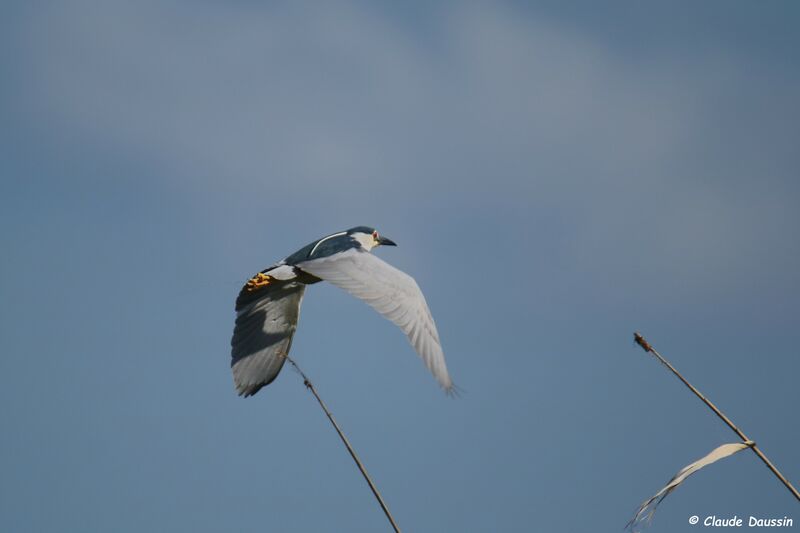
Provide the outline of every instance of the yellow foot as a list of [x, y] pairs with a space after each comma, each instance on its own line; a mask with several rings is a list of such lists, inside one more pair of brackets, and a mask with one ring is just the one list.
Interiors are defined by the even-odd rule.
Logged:
[[271, 276], [266, 275], [260, 272], [247, 281], [246, 287], [246, 291], [250, 292], [254, 291], [269, 285], [272, 279]]

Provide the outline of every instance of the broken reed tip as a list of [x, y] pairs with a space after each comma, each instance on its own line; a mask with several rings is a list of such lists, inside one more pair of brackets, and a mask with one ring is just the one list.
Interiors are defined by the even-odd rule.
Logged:
[[652, 352], [652, 347], [644, 338], [638, 331], [634, 333], [634, 339], [637, 344], [643, 348], [647, 352]]

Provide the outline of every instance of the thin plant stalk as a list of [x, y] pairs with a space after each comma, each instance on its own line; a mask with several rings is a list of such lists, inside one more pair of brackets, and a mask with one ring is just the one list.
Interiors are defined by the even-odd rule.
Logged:
[[[639, 332], [634, 332], [634, 341], [647, 352], [654, 356], [676, 376], [699, 398], [722, 420], [741, 438], [743, 442], [752, 442], [736, 425], [696, 388], [690, 383], [662, 356], [649, 344]], [[759, 457], [772, 472], [786, 487], [799, 502], [800, 500], [800, 493], [765, 455], [754, 442], [750, 447], [755, 454]]]
[[286, 360], [291, 363], [304, 380], [304, 384], [312, 393], [328, 418], [356, 464], [390, 523], [395, 533], [400, 533], [399, 527], [394, 519], [380, 493], [370, 477], [355, 451], [333, 417], [332, 413], [328, 409], [311, 382], [294, 360], [287, 355], [285, 355]]

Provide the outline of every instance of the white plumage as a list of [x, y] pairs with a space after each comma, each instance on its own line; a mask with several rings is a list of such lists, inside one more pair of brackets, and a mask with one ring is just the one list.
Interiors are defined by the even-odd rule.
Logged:
[[240, 291], [236, 304], [237, 317], [232, 340], [231, 362], [235, 385], [239, 393], [245, 396], [253, 395], [276, 378], [289, 352], [299, 318], [300, 307], [305, 286], [325, 280], [364, 301], [403, 331], [418, 354], [442, 387], [449, 393], [455, 390], [447, 369], [437, 329], [423, 294], [413, 278], [371, 254], [371, 250], [380, 245], [396, 246], [394, 242], [380, 235], [373, 228], [359, 226], [346, 231], [335, 233], [313, 242], [251, 278]]
[[408, 275], [361, 248], [353, 248], [346, 251], [326, 257], [298, 263], [298, 267], [304, 271], [331, 283], [367, 303], [382, 315], [400, 328], [407, 336], [411, 344], [443, 388], [449, 392], [454, 386], [446, 368], [444, 356], [436, 327], [425, 299], [415, 280]]

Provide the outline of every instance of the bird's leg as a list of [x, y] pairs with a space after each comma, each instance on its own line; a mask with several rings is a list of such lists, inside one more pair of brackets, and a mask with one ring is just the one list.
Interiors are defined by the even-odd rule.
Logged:
[[246, 290], [249, 292], [255, 291], [268, 285], [271, 283], [272, 277], [261, 272], [249, 279], [246, 285]]

